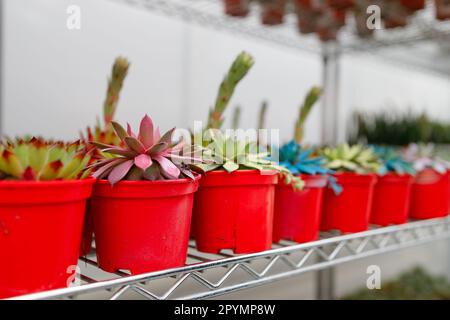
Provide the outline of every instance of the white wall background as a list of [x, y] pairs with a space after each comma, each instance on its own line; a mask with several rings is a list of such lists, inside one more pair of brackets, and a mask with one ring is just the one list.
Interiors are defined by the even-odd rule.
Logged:
[[[4, 35], [3, 108], [1, 117], [4, 133], [11, 136], [29, 133], [67, 139], [76, 138], [80, 129], [95, 122], [96, 116], [100, 116], [106, 88], [106, 79], [113, 61], [118, 54], [129, 58], [132, 64], [123, 90], [117, 115], [118, 120], [136, 124], [144, 113], [148, 113], [164, 129], [174, 126], [191, 127], [194, 120], [205, 120], [208, 109], [214, 101], [218, 85], [234, 57], [242, 50], [250, 52], [256, 60], [254, 68], [239, 86], [231, 103], [232, 108], [239, 103], [243, 108], [241, 123], [245, 128], [255, 126], [260, 103], [264, 99], [269, 100], [268, 127], [281, 129], [282, 141], [290, 138], [299, 103], [310, 86], [321, 83], [321, 63], [318, 56], [242, 38], [234, 34], [219, 33], [106, 0], [1, 0], [4, 4]], [[431, 116], [450, 121], [450, 79], [397, 67], [365, 56], [351, 56], [343, 59], [342, 65], [340, 105], [341, 111], [339, 139], [344, 141], [348, 117], [353, 109], [376, 110], [383, 106], [409, 107], [419, 110], [426, 109]], [[386, 267], [390, 276], [417, 261], [433, 266], [433, 271], [442, 273], [449, 269], [448, 245], [430, 245], [421, 250], [408, 251], [401, 259], [393, 259], [394, 255], [371, 259]], [[364, 285], [364, 267], [371, 261], [366, 261], [338, 269], [343, 275], [339, 283], [338, 292], [342, 293], [351, 288]], [[313, 297], [309, 286], [287, 281], [276, 291], [259, 290], [253, 291], [252, 297], [264, 297], [283, 292], [285, 297]], [[80, 5], [82, 12], [82, 30], [71, 31], [66, 28], [66, 7], [71, 4]], [[316, 143], [320, 142], [320, 109], [316, 108], [306, 127], [306, 142]]]

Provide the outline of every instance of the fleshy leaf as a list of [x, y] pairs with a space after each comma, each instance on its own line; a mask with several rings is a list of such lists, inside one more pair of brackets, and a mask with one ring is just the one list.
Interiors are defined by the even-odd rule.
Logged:
[[121, 179], [125, 177], [133, 165], [133, 161], [132, 160], [128, 160], [124, 162], [115, 167], [114, 168], [109, 174], [108, 177], [108, 181], [113, 185], [120, 181]]
[[170, 177], [174, 179], [178, 178], [180, 174], [180, 172], [179, 168], [174, 165], [171, 161], [164, 157], [160, 156], [156, 156], [152, 158], [158, 162], [163, 172], [164, 173]]
[[152, 165], [152, 160], [150, 156], [146, 154], [140, 154], [134, 158], [134, 164], [139, 168], [143, 170], [145, 170]]
[[147, 150], [149, 148], [154, 144], [154, 140], [153, 133], [154, 135], [153, 128], [153, 123], [151, 119], [148, 115], [145, 115], [143, 119], [141, 120], [139, 134], [139, 139]]

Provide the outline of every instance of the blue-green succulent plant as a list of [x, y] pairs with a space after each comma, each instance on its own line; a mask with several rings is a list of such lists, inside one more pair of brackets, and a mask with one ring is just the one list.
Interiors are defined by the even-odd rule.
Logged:
[[[279, 154], [279, 164], [284, 167], [285, 167], [294, 174], [323, 175], [328, 174], [329, 185], [337, 195], [342, 191], [342, 187], [338, 185], [335, 178], [330, 175], [334, 173], [334, 171], [327, 168], [324, 162], [324, 158], [313, 156], [314, 150], [313, 148], [303, 148], [293, 140], [284, 145], [278, 150]], [[275, 148], [272, 150], [276, 152]]]
[[409, 174], [413, 175], [416, 171], [414, 169], [412, 164], [406, 160], [392, 148], [389, 147], [371, 146], [375, 153], [381, 161], [381, 165], [379, 173], [383, 175], [389, 172], [392, 172], [403, 175], [404, 174]]

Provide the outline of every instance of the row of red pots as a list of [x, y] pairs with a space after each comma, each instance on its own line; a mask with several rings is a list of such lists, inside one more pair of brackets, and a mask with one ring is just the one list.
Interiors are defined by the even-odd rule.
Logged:
[[320, 231], [338, 230], [344, 233], [367, 231], [370, 224], [385, 226], [404, 223], [410, 219], [427, 219], [447, 216], [450, 211], [450, 173], [440, 174], [428, 168], [415, 177], [390, 173], [383, 176], [369, 175], [360, 175], [352, 173], [342, 173], [336, 175], [337, 181], [343, 188], [341, 195], [336, 195], [331, 189], [322, 187], [323, 182], [317, 183], [325, 177], [315, 176], [303, 176], [307, 183], [305, 190], [295, 193], [289, 186], [281, 185], [277, 187], [275, 206], [275, 219], [273, 237], [274, 242], [278, 242], [282, 239], [304, 242], [316, 240]]
[[[0, 298], [67, 286], [73, 278], [82, 239], [83, 219], [87, 231], [93, 223], [96, 240], [96, 249], [99, 266], [106, 271], [112, 272], [125, 269], [133, 274], [181, 266], [185, 263], [190, 232], [195, 238], [198, 250], [213, 253], [230, 248], [236, 253], [247, 253], [270, 249], [273, 240], [290, 239], [301, 242], [317, 239], [319, 230], [339, 229], [344, 232], [367, 230], [371, 200], [375, 197], [372, 215], [373, 222], [381, 224], [400, 223], [406, 221], [412, 178], [389, 176], [381, 177], [374, 190], [376, 177], [344, 174], [336, 176], [345, 189], [339, 197], [326, 187], [325, 177], [305, 176], [306, 188], [295, 194], [290, 187], [278, 183], [277, 174], [262, 175], [257, 171], [245, 170], [229, 174], [223, 171], [211, 172], [193, 181], [187, 179], [167, 181], [123, 181], [111, 187], [107, 181], [84, 180], [78, 181], [31, 182], [0, 181], [0, 250], [4, 259], [0, 264]], [[411, 218], [425, 218], [448, 214], [449, 180], [446, 176], [437, 183], [413, 184], [412, 191]], [[81, 251], [90, 249], [89, 231]], [[85, 217], [85, 208], [89, 198], [89, 208]]]

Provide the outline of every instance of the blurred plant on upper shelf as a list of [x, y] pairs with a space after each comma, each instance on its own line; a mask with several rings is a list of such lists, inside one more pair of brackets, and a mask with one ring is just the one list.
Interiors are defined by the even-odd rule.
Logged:
[[99, 149], [104, 154], [113, 154], [113, 158], [105, 157], [91, 165], [94, 170], [94, 177], [100, 179], [107, 178], [109, 182], [113, 185], [122, 180], [128, 180], [132, 181], [145, 180], [153, 181], [158, 180], [169, 180], [186, 178], [195, 179], [189, 165], [196, 163], [203, 163], [202, 159], [195, 157], [197, 151], [194, 146], [185, 146], [184, 140], [172, 141], [175, 128], [173, 128], [161, 136], [158, 128], [154, 128], [151, 118], [146, 115], [141, 121], [139, 131], [137, 135], [132, 131], [129, 123], [126, 131], [119, 123], [112, 121], [111, 123], [115, 132], [122, 142], [123, 147], [110, 145], [94, 141], [90, 142]]
[[415, 171], [419, 172], [427, 168], [433, 169], [438, 172], [442, 174], [446, 172], [446, 170], [450, 168], [450, 162], [447, 161], [441, 158], [436, 152], [433, 144], [417, 144], [413, 143], [403, 150], [403, 155], [404, 159], [412, 164]]
[[283, 178], [286, 184], [291, 184], [295, 190], [303, 189], [304, 183], [299, 177], [296, 177], [286, 168], [269, 159], [270, 152], [263, 152], [256, 141], [248, 141], [248, 139], [241, 139], [236, 136], [228, 136], [219, 130], [212, 129], [208, 129], [205, 134], [210, 142], [202, 151], [202, 159], [208, 163], [200, 163], [191, 165], [192, 168], [198, 172], [203, 173], [215, 170], [225, 170], [230, 173], [239, 170], [259, 170], [263, 175], [264, 173], [277, 172]]
[[381, 161], [381, 167], [379, 173], [383, 175], [389, 172], [394, 172], [401, 175], [406, 174], [414, 175], [415, 171], [412, 164], [402, 157], [403, 156], [390, 147], [371, 146], [378, 157]]
[[395, 280], [385, 282], [380, 290], [371, 290], [366, 288], [358, 290], [358, 291], [342, 298], [348, 300], [450, 300], [450, 283], [444, 276], [433, 276], [428, 273], [422, 268], [418, 267], [402, 274]]
[[399, 113], [382, 111], [371, 113], [358, 112], [354, 114], [354, 119], [355, 127], [349, 138], [351, 143], [364, 143], [378, 145], [390, 145], [405, 146], [411, 143], [425, 143], [432, 142], [438, 144], [446, 144], [450, 143], [450, 123], [447, 123], [430, 119], [425, 113], [415, 114], [411, 111], [404, 113]]
[[97, 118], [97, 124], [92, 128], [87, 126], [86, 135], [80, 132], [81, 139], [87, 143], [89, 141], [94, 141], [117, 146], [122, 145], [122, 141], [116, 134], [111, 124], [114, 118], [118, 103], [120, 94], [125, 78], [127, 75], [129, 67], [129, 61], [125, 58], [120, 56], [116, 58], [112, 67], [111, 75], [108, 81], [106, 97], [103, 106], [103, 125]]
[[0, 180], [15, 180], [38, 181], [61, 180], [84, 179], [90, 174], [89, 170], [85, 170], [87, 165], [90, 160], [90, 156], [85, 151], [84, 145], [79, 141], [68, 143], [57, 141], [51, 141], [33, 137], [31, 138], [20, 138], [3, 140], [0, 144]]
[[328, 147], [323, 148], [320, 153], [325, 159], [326, 166], [330, 169], [339, 172], [352, 172], [360, 174], [379, 173], [382, 166], [381, 162], [372, 148], [361, 145], [354, 145], [350, 146], [347, 144], [342, 144], [334, 148]]

